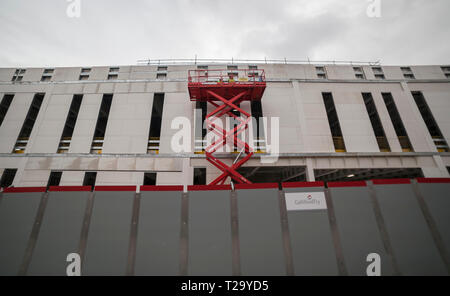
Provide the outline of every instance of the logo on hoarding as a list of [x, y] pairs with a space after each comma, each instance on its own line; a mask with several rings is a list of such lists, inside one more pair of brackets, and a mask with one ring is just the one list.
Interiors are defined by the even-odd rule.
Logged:
[[291, 192], [285, 194], [286, 204], [288, 212], [289, 211], [314, 210], [320, 210], [327, 209], [324, 192], [312, 192], [308, 193], [300, 192]]

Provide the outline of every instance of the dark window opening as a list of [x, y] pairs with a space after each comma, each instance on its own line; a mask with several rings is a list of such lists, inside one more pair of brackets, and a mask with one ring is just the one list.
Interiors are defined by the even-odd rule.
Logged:
[[163, 111], [164, 99], [164, 93], [155, 93], [154, 96], [152, 108], [150, 127], [149, 132], [148, 146], [147, 153], [159, 153], [160, 137]]
[[381, 152], [390, 152], [390, 147], [386, 137], [384, 129], [377, 110], [371, 93], [362, 93], [363, 98], [371, 123], [374, 133], [376, 137], [379, 148]]
[[95, 130], [91, 148], [91, 153], [96, 153], [101, 154], [108, 120], [110, 110], [112, 102], [113, 96], [112, 94], [104, 94], [102, 100], [99, 112]]
[[449, 152], [449, 148], [447, 143], [427, 103], [422, 92], [412, 92], [413, 97], [417, 105], [423, 119], [438, 151], [441, 152]]
[[0, 104], [0, 127], [6, 115], [12, 101], [14, 97], [14, 94], [5, 94]]
[[18, 169], [5, 169], [3, 172], [0, 183], [0, 187], [2, 188], [6, 188], [11, 186], [13, 183], [17, 170]]
[[72, 100], [66, 120], [62, 135], [60, 141], [57, 153], [64, 153], [68, 152], [70, 145], [76, 122], [79, 112], [83, 97], [83, 95], [74, 95]]
[[206, 168], [194, 168], [194, 176], [193, 185], [206, 185]]
[[156, 185], [156, 181], [157, 173], [144, 173], [144, 176], [143, 185]]
[[301, 182], [306, 181], [306, 170], [304, 166], [279, 166], [271, 167], [261, 166], [259, 167], [242, 167], [238, 169], [239, 173], [253, 183], [272, 183], [293, 182]]
[[227, 70], [238, 70], [238, 66], [236, 65], [228, 65], [227, 68]]
[[393, 97], [391, 93], [381, 93], [386, 106], [399, 141], [402, 148], [403, 152], [409, 152], [413, 151], [410, 141], [397, 108], [394, 101]]
[[96, 180], [97, 172], [86, 172], [84, 178], [83, 182], [83, 186], [91, 186], [92, 191], [93, 190], [95, 186]]
[[265, 138], [264, 131], [264, 125], [262, 121], [263, 114], [261, 101], [252, 101], [251, 104], [251, 112], [252, 116], [255, 120], [256, 125], [254, 126], [253, 127], [253, 132], [255, 139], [256, 137], [256, 142], [254, 146], [256, 148], [256, 152], [265, 152], [266, 150]]
[[49, 189], [50, 186], [58, 186], [60, 185], [60, 181], [62, 176], [62, 172], [60, 171], [52, 171], [50, 174], [47, 185], [47, 189]]
[[344, 141], [339, 121], [333, 98], [331, 93], [322, 93], [324, 103], [326, 110], [328, 120], [332, 136], [335, 149], [336, 152], [346, 152], [345, 142]]
[[207, 113], [207, 103], [205, 102], [197, 101], [196, 104], [196, 110], [195, 137], [195, 153], [203, 153], [205, 148], [206, 148], [206, 145], [204, 145], [204, 138], [205, 138], [207, 134], [207, 130], [205, 125], [205, 121]]
[[393, 179], [404, 178], [411, 179], [423, 177], [422, 169], [418, 168], [389, 168], [387, 169], [318, 169], [314, 170], [315, 178], [316, 181], [332, 182], [337, 181], [364, 181], [376, 179]]
[[22, 127], [14, 147], [13, 153], [24, 153], [30, 136], [41, 107], [45, 94], [43, 93], [35, 94]]
[[117, 80], [118, 79], [118, 75], [116, 74], [109, 74], [107, 79], [110, 80]]
[[157, 73], [156, 79], [162, 80], [166, 79], [167, 75], [166, 73]]

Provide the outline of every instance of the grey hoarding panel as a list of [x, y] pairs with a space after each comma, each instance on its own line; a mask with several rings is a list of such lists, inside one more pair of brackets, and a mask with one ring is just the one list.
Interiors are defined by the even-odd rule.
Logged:
[[[305, 210], [301, 211], [288, 211], [289, 230], [294, 264], [294, 270], [296, 275], [337, 275], [338, 273], [335, 251], [333, 245], [328, 215], [327, 210]], [[323, 192], [324, 188], [285, 188], [284, 192]]]
[[447, 252], [450, 252], [450, 184], [448, 183], [441, 184], [437, 183], [428, 184], [426, 183], [420, 183], [419, 186], [420, 191], [425, 201], [436, 224], [436, 226], [441, 236], [446, 248]]
[[94, 203], [88, 236], [85, 261], [82, 268], [82, 275], [125, 275], [127, 264], [127, 258], [130, 235], [130, 231], [133, 201], [135, 192], [95, 192]]
[[232, 250], [231, 227], [230, 204], [230, 191], [191, 191], [189, 194], [189, 244], [188, 275], [232, 275]]
[[393, 275], [393, 270], [391, 262], [384, 249], [374, 212], [367, 187], [344, 187], [342, 188], [331, 188], [330, 190], [335, 212], [337, 225], [339, 232], [343, 249], [346, 265], [349, 275], [366, 275], [366, 270], [370, 262], [366, 262], [367, 255], [371, 253], [376, 253], [380, 255], [381, 259], [381, 275]]
[[180, 236], [180, 221], [182, 192], [162, 191], [151, 191], [153, 192], [142, 191], [141, 196], [138, 228], [135, 271], [135, 275], [179, 275]]
[[86, 204], [90, 192], [50, 192], [45, 212], [28, 272], [27, 275], [66, 275], [66, 268], [69, 263], [65, 261], [69, 253], [77, 253]]
[[441, 259], [418, 203], [410, 184], [397, 184], [395, 185], [375, 185], [374, 187], [380, 206], [381, 210], [391, 242], [400, 270], [403, 275], [447, 275], [445, 267]]
[[253, 189], [251, 190], [244, 189], [237, 190], [238, 206], [239, 228], [241, 275], [286, 275], [285, 260], [283, 251], [280, 212], [277, 189]]
[[3, 193], [3, 198], [0, 205], [0, 275], [17, 275], [24, 256], [27, 245], [37, 212], [42, 194], [43, 193]]

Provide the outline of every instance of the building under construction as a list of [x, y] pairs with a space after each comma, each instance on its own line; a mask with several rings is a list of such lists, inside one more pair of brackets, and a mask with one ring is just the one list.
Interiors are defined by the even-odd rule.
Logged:
[[[450, 165], [450, 66], [385, 66], [369, 63], [302, 63], [290, 61], [177, 61], [150, 61], [136, 66], [0, 69], [0, 170], [1, 174], [0, 207], [0, 275], [67, 275], [67, 255], [79, 255], [82, 275], [450, 275], [449, 169]], [[369, 261], [377, 258], [379, 267], [368, 268]]]
[[[450, 139], [450, 66], [384, 66], [376, 64], [323, 64], [319, 65], [284, 62], [227, 63], [215, 61], [194, 62], [150, 61], [144, 65], [112, 67], [96, 67], [0, 69], [0, 167], [3, 187], [11, 186], [20, 187], [56, 185], [179, 185], [209, 184], [225, 173], [208, 156], [207, 134], [212, 133], [207, 118], [222, 102], [207, 92], [222, 79], [222, 87], [227, 84], [232, 95], [238, 85], [255, 89], [252, 96], [238, 99], [232, 108], [228, 105], [220, 115], [234, 119], [224, 122], [224, 130], [243, 129], [237, 135], [235, 144], [213, 157], [230, 168], [235, 160], [242, 163], [232, 171], [252, 183], [302, 181], [347, 181], [380, 178], [449, 177], [450, 158], [448, 143]], [[173, 118], [186, 117], [191, 124], [191, 141], [188, 151], [175, 152], [171, 142], [178, 129], [171, 126]], [[234, 118], [247, 118], [246, 114], [257, 120], [251, 128]], [[278, 118], [278, 136], [271, 137], [271, 118]], [[278, 154], [275, 162], [260, 161], [269, 153]], [[196, 94], [195, 82], [202, 84], [204, 89]], [[229, 183], [234, 175], [229, 173], [227, 180], [221, 179], [221, 183]], [[242, 161], [250, 152], [252, 156]], [[265, 126], [262, 118], [268, 119]]]

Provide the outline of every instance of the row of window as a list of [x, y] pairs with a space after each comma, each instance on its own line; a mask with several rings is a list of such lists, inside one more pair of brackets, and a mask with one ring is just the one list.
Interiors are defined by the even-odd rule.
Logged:
[[[422, 93], [415, 91], [412, 95], [436, 147], [439, 152], [449, 152], [449, 147]], [[153, 99], [147, 149], [147, 153], [159, 153], [160, 136], [164, 101], [164, 93], [155, 93]], [[24, 153], [44, 98], [44, 93], [35, 94], [13, 149], [12, 153]], [[103, 144], [111, 106], [114, 94], [103, 94], [91, 146], [90, 152], [98, 154], [102, 153]], [[84, 95], [74, 94], [56, 153], [68, 153], [76, 122]], [[364, 103], [381, 152], [391, 152], [375, 103], [371, 93], [362, 93], [362, 99]], [[345, 152], [346, 148], [332, 94], [328, 92], [322, 95], [336, 152]], [[414, 151], [391, 93], [382, 93], [382, 96], [401, 146], [404, 152]], [[261, 102], [255, 100], [251, 105], [251, 112], [256, 121], [255, 131], [256, 139], [256, 152], [264, 152], [265, 148], [263, 128], [259, 120], [263, 115]], [[201, 128], [201, 133], [196, 133], [196, 152], [203, 153], [206, 130], [204, 123], [207, 109], [206, 102], [197, 102], [196, 109], [201, 110], [201, 124], [195, 124]], [[12, 94], [5, 94], [0, 104], [0, 127], [14, 97]], [[202, 144], [198, 150], [197, 141]], [[239, 112], [234, 111], [236, 116], [240, 116]]]
[[[378, 66], [371, 67], [371, 68], [375, 78], [379, 80], [385, 80], [386, 78], [384, 73], [382, 67]], [[158, 66], [157, 68], [156, 79], [163, 80], [167, 78], [168, 66]], [[405, 79], [411, 80], [415, 79], [415, 75], [410, 67], [400, 67], [401, 70]], [[108, 73], [107, 80], [117, 80], [119, 75], [119, 67], [110, 67]], [[21, 82], [27, 69], [17, 69], [14, 74], [11, 81], [16, 82]], [[55, 69], [44, 69], [41, 79], [42, 82], [51, 81]], [[317, 78], [324, 79], [328, 79], [328, 77], [325, 66], [316, 66], [316, 72]], [[366, 79], [363, 68], [359, 66], [353, 67], [354, 74], [356, 79], [362, 80]], [[79, 76], [79, 80], [88, 80], [91, 72], [91, 68], [82, 68]], [[450, 79], [450, 66], [445, 66], [441, 68], [446, 78]], [[228, 65], [227, 70], [231, 71], [238, 70], [238, 65]], [[208, 65], [199, 65], [196, 69], [203, 70], [208, 70]], [[249, 65], [248, 70], [256, 70], [258, 66], [254, 65]]]
[[[0, 188], [6, 188], [12, 186], [15, 177], [18, 169], [6, 168], [3, 172], [2, 176], [0, 180]], [[51, 186], [59, 186], [63, 171], [51, 171], [47, 184], [47, 190]], [[96, 183], [97, 172], [85, 172], [82, 185], [85, 186], [89, 186], [94, 187]], [[157, 173], [153, 172], [144, 172], [143, 185], [156, 185], [156, 177]]]
[[[371, 68], [374, 75], [375, 79], [382, 80], [386, 79], [383, 69], [379, 66], [375, 66]], [[414, 73], [410, 67], [400, 67], [404, 78], [407, 79], [412, 80], [416, 79]], [[316, 66], [316, 72], [317, 78], [324, 79], [328, 79], [328, 75], [324, 66]], [[353, 67], [355, 78], [361, 80], [365, 80], [366, 78], [362, 67], [358, 66]], [[441, 67], [441, 68], [446, 78], [450, 79], [450, 66]]]
[[[412, 95], [417, 105], [422, 117], [438, 151], [439, 152], [450, 152], [449, 147], [431, 111], [426, 102], [422, 92], [412, 92]], [[410, 141], [402, 120], [391, 93], [382, 93], [382, 97], [393, 125], [401, 147], [403, 152], [412, 152], [413, 148]], [[336, 152], [346, 152], [345, 143], [341, 129], [333, 98], [332, 93], [322, 93], [322, 95], [333, 140], [334, 147]], [[362, 98], [369, 116], [370, 121], [376, 137], [379, 148], [381, 152], [390, 152], [391, 150], [381, 121], [371, 93], [362, 93]]]
[[[34, 96], [15, 144], [12, 153], [24, 153], [34, 126], [35, 122], [40, 111], [45, 94], [43, 93], [37, 93]], [[147, 153], [159, 153], [159, 148], [161, 128], [164, 100], [164, 93], [155, 93], [153, 101], [151, 113], [152, 115], [150, 125], [147, 150]], [[104, 94], [102, 98], [91, 146], [90, 153], [101, 154], [111, 106], [113, 98], [113, 94]], [[58, 147], [57, 153], [67, 153], [69, 150], [77, 118], [79, 113], [83, 98], [83, 94], [74, 94], [65, 123]], [[0, 104], [0, 127], [14, 97], [14, 94], [5, 94]]]

